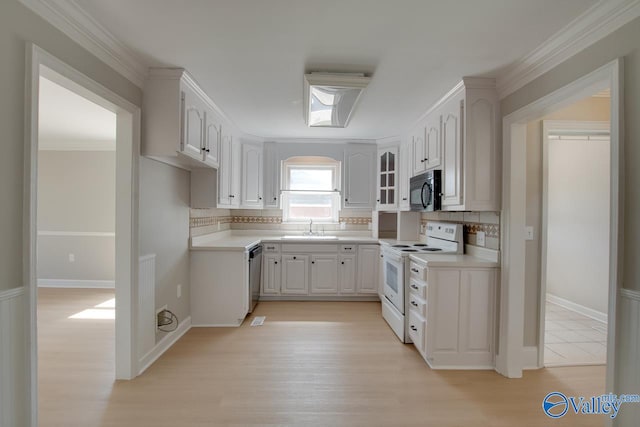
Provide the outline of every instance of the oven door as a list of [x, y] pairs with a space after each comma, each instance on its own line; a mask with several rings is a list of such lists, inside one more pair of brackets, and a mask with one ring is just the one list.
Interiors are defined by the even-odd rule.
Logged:
[[384, 251], [384, 284], [383, 288], [385, 296], [401, 314], [404, 314], [404, 266], [402, 256], [392, 251]]

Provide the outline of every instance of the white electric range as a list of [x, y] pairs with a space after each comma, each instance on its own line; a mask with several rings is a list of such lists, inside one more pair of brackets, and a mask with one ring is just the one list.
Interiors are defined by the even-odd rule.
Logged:
[[426, 241], [382, 241], [383, 279], [382, 315], [395, 333], [404, 343], [411, 343], [408, 333], [408, 313], [410, 272], [409, 267], [409, 255], [419, 253], [442, 254], [462, 254], [464, 245], [463, 240], [463, 225], [454, 223], [428, 222], [426, 233]]

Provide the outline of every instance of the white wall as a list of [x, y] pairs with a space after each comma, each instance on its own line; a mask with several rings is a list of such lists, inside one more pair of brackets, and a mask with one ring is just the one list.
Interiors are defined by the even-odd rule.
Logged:
[[[146, 158], [140, 157], [140, 206], [139, 215], [140, 251], [141, 255], [156, 254], [156, 309], [166, 305], [181, 321], [190, 315], [190, 310], [189, 236], [190, 172]], [[178, 300], [176, 288], [178, 284], [182, 284], [182, 296]], [[158, 333], [156, 341], [160, 340], [165, 333]]]
[[[115, 151], [38, 151], [38, 279], [71, 280], [97, 280], [114, 281], [115, 270]], [[69, 262], [69, 254], [75, 255], [75, 262]]]
[[548, 146], [548, 198], [547, 221], [547, 293], [602, 313], [607, 313], [609, 278], [609, 226], [610, 144], [608, 140], [558, 140], [550, 139]]

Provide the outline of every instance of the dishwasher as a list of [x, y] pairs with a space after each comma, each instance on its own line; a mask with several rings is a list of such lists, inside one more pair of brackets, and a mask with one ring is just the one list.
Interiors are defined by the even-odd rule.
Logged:
[[255, 245], [249, 251], [249, 272], [248, 276], [249, 288], [249, 313], [252, 313], [259, 299], [260, 291], [261, 272], [262, 256], [262, 245]]

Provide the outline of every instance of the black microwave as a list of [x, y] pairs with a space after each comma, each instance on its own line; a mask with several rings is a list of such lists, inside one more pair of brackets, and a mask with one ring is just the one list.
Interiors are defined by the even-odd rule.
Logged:
[[437, 211], [441, 209], [441, 170], [431, 170], [419, 175], [415, 176], [410, 179], [410, 207], [412, 211]]

